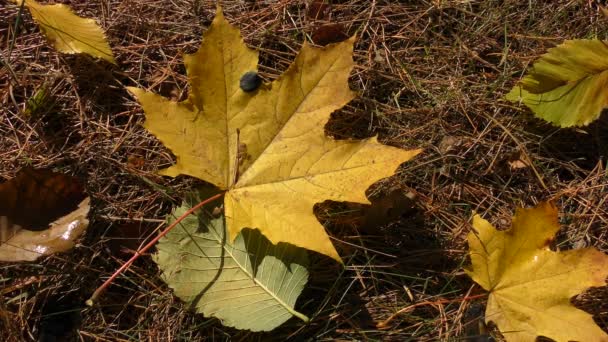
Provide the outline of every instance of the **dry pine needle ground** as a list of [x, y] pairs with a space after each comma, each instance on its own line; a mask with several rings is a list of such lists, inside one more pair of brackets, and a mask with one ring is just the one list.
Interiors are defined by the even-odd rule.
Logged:
[[[285, 70], [305, 39], [309, 39], [320, 24], [341, 23], [347, 35], [358, 34], [355, 56], [357, 66], [350, 83], [362, 95], [335, 115], [326, 130], [339, 138], [379, 135], [385, 143], [409, 148], [424, 147], [424, 155], [402, 167], [399, 173], [369, 191], [374, 198], [390, 198], [391, 193], [408, 193], [414, 200], [380, 223], [368, 212], [332, 203], [317, 207], [347, 265], [344, 270], [318, 255], [309, 285], [297, 306], [315, 319], [307, 326], [293, 319], [272, 333], [256, 334], [224, 328], [219, 322], [188, 312], [158, 277], [158, 270], [150, 258], [142, 258], [110, 288], [99, 307], [84, 308], [83, 303], [97, 286], [136, 250], [145, 237], [155, 233], [167, 213], [197, 181], [184, 177], [173, 179], [160, 177], [154, 172], [173, 163], [172, 154], [142, 128], [143, 111], [124, 90], [125, 85], [145, 87], [172, 99], [184, 99], [188, 90], [181, 54], [195, 51], [216, 10], [213, 1], [65, 0], [79, 15], [94, 18], [105, 28], [119, 64], [118, 68], [77, 56], [58, 55], [45, 41], [27, 13], [15, 30], [19, 9], [5, 0], [0, 5], [0, 46], [6, 66], [0, 67], [0, 178], [9, 180], [21, 166], [48, 167], [86, 179], [88, 191], [94, 200], [90, 227], [80, 246], [70, 252], [42, 259], [38, 264], [0, 264], [0, 340], [9, 341], [48, 339], [111, 341], [233, 340], [237, 341], [300, 340], [350, 340], [421, 341], [454, 340], [480, 333], [478, 327], [484, 300], [457, 300], [480, 292], [459, 269], [467, 261], [465, 240], [473, 210], [505, 229], [516, 206], [528, 206], [545, 199], [557, 200], [564, 226], [555, 248], [564, 249], [593, 246], [608, 253], [608, 121], [606, 116], [585, 129], [557, 130], [532, 117], [525, 109], [500, 100], [535, 58], [564, 39], [607, 37], [607, 21], [590, 0], [527, 1], [442, 1], [336, 0], [318, 16], [307, 1], [223, 1], [226, 17], [241, 28], [247, 44], [261, 51], [261, 75], [269, 81]], [[608, 290], [603, 286], [575, 299], [578, 306], [591, 313], [603, 329], [608, 329]], [[51, 97], [31, 119], [24, 118], [25, 102], [44, 86]], [[426, 301], [436, 304], [419, 306], [395, 318], [385, 330], [374, 326], [403, 307]], [[530, 156], [538, 173], [520, 161]]]

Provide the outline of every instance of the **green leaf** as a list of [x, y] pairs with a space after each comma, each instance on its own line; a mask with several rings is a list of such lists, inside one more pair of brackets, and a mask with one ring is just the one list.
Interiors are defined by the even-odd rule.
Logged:
[[[270, 331], [294, 316], [307, 322], [308, 318], [293, 308], [308, 279], [308, 258], [305, 250], [286, 243], [273, 244], [257, 230], [245, 229], [239, 233], [233, 243], [229, 241], [223, 217], [211, 219], [200, 210], [197, 215], [190, 215], [158, 242], [158, 253], [153, 257], [163, 272], [162, 278], [174, 290], [176, 295], [205, 316], [218, 318], [227, 326], [254, 331]], [[173, 217], [179, 217], [192, 206], [186, 202], [174, 211]]]
[[598, 118], [604, 108], [608, 107], [608, 47], [605, 42], [598, 40], [569, 40], [558, 46], [551, 49], [536, 62], [528, 74], [506, 95], [506, 99], [513, 102], [521, 102], [531, 109], [536, 116], [558, 126], [565, 127], [587, 125]]
[[33, 95], [27, 100], [25, 109], [22, 114], [26, 117], [33, 118], [35, 119], [46, 113], [50, 112], [55, 106], [55, 102], [52, 94], [49, 90], [48, 84], [44, 83], [41, 87], [39, 87]]

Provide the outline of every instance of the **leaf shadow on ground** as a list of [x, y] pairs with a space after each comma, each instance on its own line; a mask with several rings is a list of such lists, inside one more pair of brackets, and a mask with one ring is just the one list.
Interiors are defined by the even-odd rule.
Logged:
[[[437, 270], [443, 270], [449, 260], [441, 246], [441, 242], [436, 236], [430, 227], [426, 225], [424, 211], [418, 207], [414, 193], [407, 193], [398, 188], [373, 190], [374, 186], [367, 192], [372, 205], [363, 205], [351, 203], [344, 203], [326, 202], [316, 207], [319, 218], [329, 230], [339, 237], [334, 240], [338, 248], [344, 249], [342, 255], [348, 255], [359, 247], [382, 253], [375, 256], [377, 258], [381, 255], [396, 261], [393, 267], [397, 269], [403, 267], [403, 272], [412, 272], [411, 267], [419, 267], [425, 270], [429, 268]], [[427, 255], [429, 258], [419, 258], [415, 256]], [[447, 265], [449, 270], [455, 265]]]
[[[226, 253], [225, 248], [221, 248], [219, 258], [219, 265], [217, 265], [217, 272], [214, 276], [208, 283], [192, 300], [189, 306], [189, 310], [195, 313], [198, 306], [200, 301], [207, 291], [209, 291], [213, 286], [219, 279], [224, 269], [225, 261], [225, 255]], [[204, 219], [206, 215], [200, 214], [198, 215], [199, 223], [199, 227], [197, 232], [208, 232], [211, 230], [206, 226], [209, 224], [209, 220]], [[221, 244], [225, 247], [227, 240], [226, 231], [224, 228], [224, 233], [221, 238], [222, 240]], [[199, 248], [201, 253], [205, 254], [203, 248]], [[197, 243], [193, 237], [192, 242]], [[177, 229], [181, 229], [181, 227], [176, 227]], [[186, 231], [184, 227], [184, 231]]]
[[[397, 311], [413, 302], [403, 291], [395, 291], [395, 288], [408, 288], [414, 295], [414, 302], [439, 294], [448, 296], [452, 292], [461, 291], [471, 284], [453, 278], [451, 274], [458, 266], [452, 257], [446, 254], [434, 232], [426, 225], [423, 211], [417, 207], [417, 203], [400, 190], [392, 191], [388, 190], [371, 196], [372, 205], [330, 202], [319, 204], [314, 208], [317, 216], [327, 229], [345, 264], [341, 266], [331, 259], [316, 253], [311, 253], [310, 282], [300, 297], [297, 306], [312, 319], [306, 329], [288, 336], [290, 340], [321, 339], [331, 339], [338, 336], [359, 339], [403, 340], [411, 326], [424, 325], [438, 314], [433, 307], [421, 307], [395, 319], [392, 328], [396, 332], [392, 339], [382, 330], [375, 328], [377, 324]], [[435, 328], [429, 325], [429, 331]]]
[[124, 99], [132, 99], [124, 86], [133, 85], [126, 75], [122, 73], [118, 67], [102, 60], [96, 60], [86, 55], [79, 54], [77, 55], [67, 55], [63, 57], [66, 66], [74, 79], [73, 84], [76, 91], [81, 102], [80, 106], [84, 106], [93, 107], [94, 111], [106, 115], [111, 122], [117, 125], [123, 125], [127, 123], [129, 118], [123, 115], [116, 115], [129, 110]]
[[553, 159], [561, 161], [571, 167], [564, 167], [559, 171], [565, 180], [573, 179], [577, 176], [572, 174], [573, 170], [577, 170], [584, 174], [593, 169], [600, 163], [605, 163], [608, 157], [608, 110], [604, 110], [600, 118], [586, 127], [564, 129], [555, 127], [539, 120], [530, 121], [526, 127], [528, 132], [535, 134], [541, 137], [539, 145], [540, 155], [548, 159]]
[[59, 296], [49, 298], [42, 309], [41, 319], [39, 325], [39, 333], [38, 342], [44, 342], [65, 341], [76, 340], [76, 329], [80, 326], [82, 318], [81, 313], [83, 307], [82, 302], [78, 300], [77, 296], [73, 295]]

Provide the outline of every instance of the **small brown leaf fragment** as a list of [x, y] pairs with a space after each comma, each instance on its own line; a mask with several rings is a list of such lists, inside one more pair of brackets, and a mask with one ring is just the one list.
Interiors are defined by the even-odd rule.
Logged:
[[138, 169], [142, 168], [144, 166], [145, 162], [146, 161], [142, 158], [138, 156], [133, 155], [129, 155], [127, 158], [127, 166], [131, 168]]
[[223, 213], [223, 208], [221, 207], [214, 207], [212, 211], [211, 216], [214, 218], [219, 218]]
[[386, 52], [382, 49], [380, 49], [375, 51], [375, 55], [373, 59], [375, 63], [386, 64]]
[[511, 161], [508, 162], [511, 169], [516, 169], [527, 168], [528, 166], [529, 165], [525, 162], [519, 159]]
[[313, 0], [308, 6], [307, 17], [314, 20], [318, 20], [325, 19], [329, 13], [330, 8], [329, 4], [325, 3], [325, 0]]
[[312, 39], [314, 43], [318, 45], [323, 46], [333, 43], [336, 43], [344, 41], [348, 39], [348, 35], [345, 33], [345, 29], [343, 25], [338, 23], [332, 23], [317, 27], [312, 34]]
[[461, 137], [451, 136], [444, 136], [440, 143], [439, 144], [438, 148], [441, 154], [445, 154], [449, 152], [450, 152], [458, 147], [463, 144], [463, 140]]
[[46, 170], [38, 170], [31, 168], [24, 168], [18, 172], [15, 178], [0, 185], [0, 261], [32, 261], [41, 256], [70, 249], [74, 244], [74, 240], [80, 236], [88, 224], [87, 216], [89, 208], [89, 200], [79, 182], [73, 177]]
[[529, 163], [525, 161], [525, 156], [524, 158], [519, 150], [518, 152], [512, 153], [509, 157], [507, 161], [507, 162], [511, 170], [526, 168], [529, 167]]

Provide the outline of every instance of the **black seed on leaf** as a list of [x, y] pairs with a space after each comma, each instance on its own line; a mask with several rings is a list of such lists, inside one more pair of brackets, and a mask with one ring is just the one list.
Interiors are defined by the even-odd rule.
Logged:
[[248, 92], [254, 91], [255, 90], [262, 84], [262, 80], [260, 76], [254, 71], [250, 71], [248, 72], [247, 72], [241, 77], [240, 82], [240, 87], [243, 91]]

